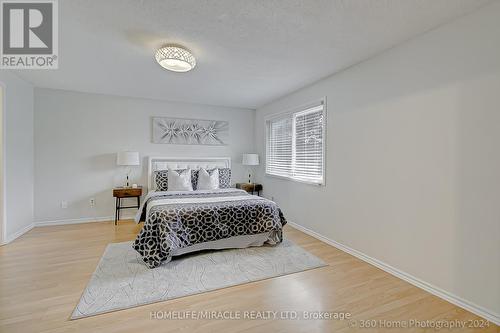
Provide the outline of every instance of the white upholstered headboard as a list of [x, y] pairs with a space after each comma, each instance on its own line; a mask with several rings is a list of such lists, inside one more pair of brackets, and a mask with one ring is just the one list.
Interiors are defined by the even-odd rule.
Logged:
[[207, 169], [220, 168], [231, 168], [231, 161], [230, 157], [196, 157], [190, 158], [182, 157], [178, 158], [168, 157], [148, 157], [148, 191], [155, 190], [154, 175], [154, 171], [167, 170], [168, 168], [175, 169], [182, 169], [187, 168], [196, 169], [203, 168]]

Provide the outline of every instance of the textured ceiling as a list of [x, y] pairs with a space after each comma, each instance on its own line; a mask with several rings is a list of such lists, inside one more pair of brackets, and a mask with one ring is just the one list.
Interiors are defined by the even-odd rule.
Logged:
[[[471, 11], [485, 4], [488, 0], [243, 0], [170, 0], [166, 1], [110, 0], [59, 0], [59, 70], [17, 70], [18, 75], [36, 86], [77, 91], [251, 108], [255, 108], [376, 54], [390, 47]], [[192, 50], [197, 59], [197, 67], [189, 73], [175, 73], [164, 70], [154, 60], [154, 50], [165, 43], [179, 43]]]

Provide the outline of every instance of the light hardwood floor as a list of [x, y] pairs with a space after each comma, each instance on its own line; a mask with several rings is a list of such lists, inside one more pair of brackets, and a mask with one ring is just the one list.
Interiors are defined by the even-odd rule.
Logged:
[[[425, 320], [466, 321], [480, 318], [443, 300], [429, 294], [360, 260], [287, 226], [285, 234], [288, 238], [328, 263], [326, 267], [206, 293], [72, 321], [68, 319], [108, 243], [133, 240], [141, 227], [129, 222], [121, 222], [115, 227], [112, 222], [35, 228], [9, 245], [0, 247], [0, 332], [193, 332], [370, 332], [437, 332], [433, 329], [359, 328], [363, 320], [384, 320], [386, 324], [396, 321]], [[349, 327], [349, 321], [331, 320], [167, 320], [151, 319], [151, 313], [159, 311], [248, 311], [268, 311], [330, 311], [351, 313], [353, 321], [358, 327]], [[463, 332], [500, 332], [498, 327], [491, 323], [489, 328], [453, 330]], [[451, 332], [445, 329], [440, 332]]]

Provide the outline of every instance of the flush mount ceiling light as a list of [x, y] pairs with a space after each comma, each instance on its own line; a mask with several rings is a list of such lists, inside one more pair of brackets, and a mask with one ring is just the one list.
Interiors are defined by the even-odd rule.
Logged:
[[196, 65], [196, 60], [192, 53], [186, 49], [180, 46], [176, 45], [166, 45], [157, 50], [155, 54], [156, 61], [164, 68], [171, 71], [178, 72], [186, 72], [193, 69]]

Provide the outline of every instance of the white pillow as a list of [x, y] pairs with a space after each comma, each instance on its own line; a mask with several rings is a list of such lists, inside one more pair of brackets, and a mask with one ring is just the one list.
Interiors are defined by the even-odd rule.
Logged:
[[168, 191], [193, 191], [191, 180], [191, 169], [188, 169], [180, 173], [172, 169], [168, 169]]
[[202, 168], [200, 168], [198, 175], [197, 190], [209, 190], [218, 189], [219, 187], [219, 170], [217, 169], [212, 170], [211, 174], [206, 170]]

